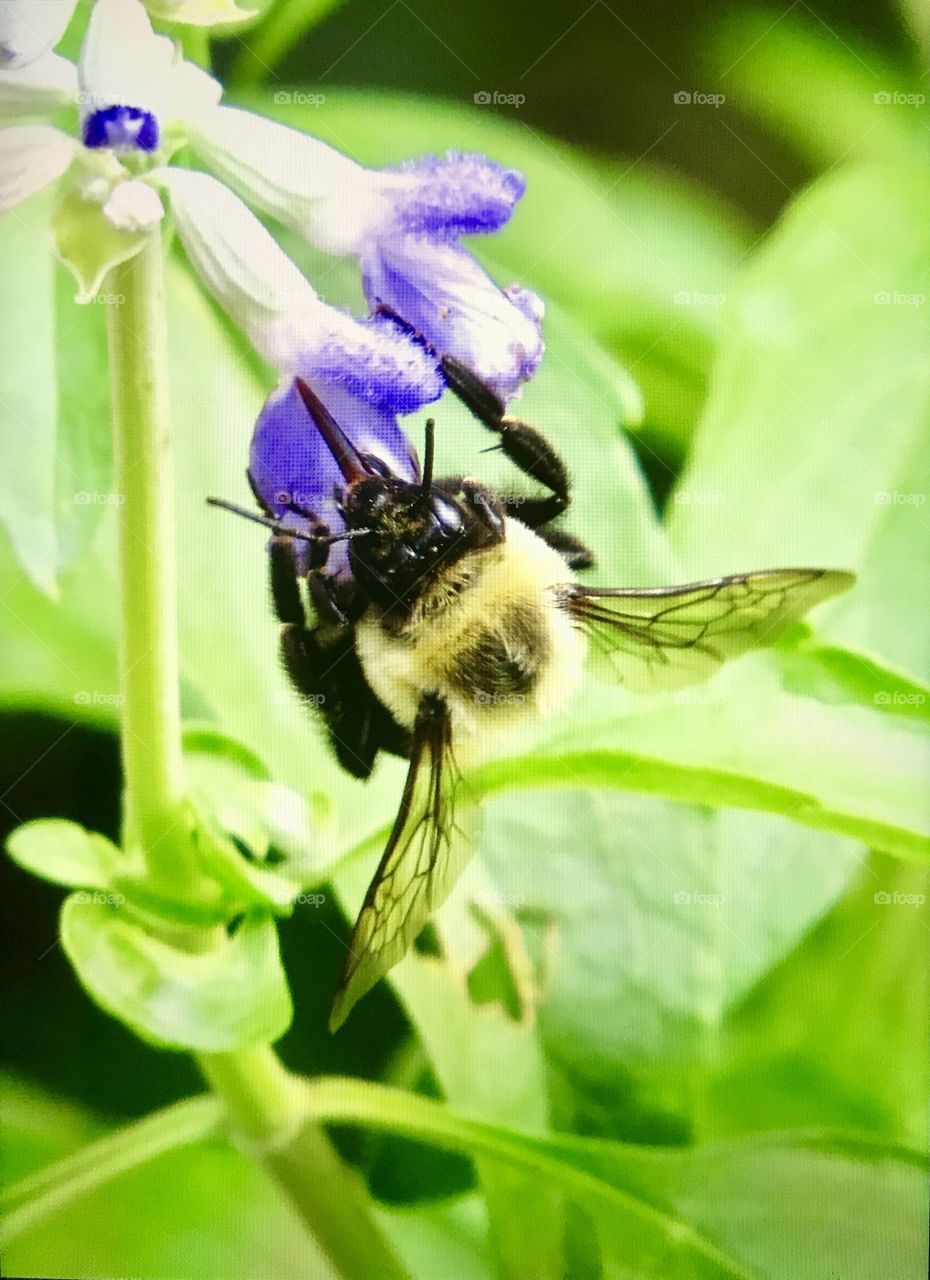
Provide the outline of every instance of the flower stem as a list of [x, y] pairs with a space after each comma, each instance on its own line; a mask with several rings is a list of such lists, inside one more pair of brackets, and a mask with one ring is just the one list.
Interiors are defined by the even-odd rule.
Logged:
[[288, 1073], [270, 1047], [260, 1046], [225, 1055], [199, 1055], [198, 1062], [210, 1086], [225, 1099], [235, 1134], [287, 1196], [310, 1231], [346, 1280], [407, 1280], [408, 1276], [370, 1215], [370, 1200], [361, 1178], [344, 1165], [325, 1132], [310, 1114], [311, 1087], [307, 1081]]
[[[109, 310], [108, 331], [117, 492], [123, 497], [119, 510], [120, 656], [125, 843], [141, 847], [152, 882], [170, 897], [197, 896], [203, 879], [184, 819], [184, 787], [179, 690], [175, 533], [162, 244], [156, 233], [136, 257], [113, 268], [109, 278], [120, 305]], [[309, 1122], [307, 1087], [289, 1074], [268, 1045], [199, 1057], [203, 1074], [224, 1104], [232, 1132], [262, 1164], [346, 1280], [405, 1280], [406, 1275], [371, 1216], [371, 1202], [359, 1177], [344, 1165], [321, 1126]], [[175, 929], [171, 942], [197, 950], [205, 943], [200, 930], [180, 937]]]
[[175, 570], [174, 480], [172, 467], [162, 249], [157, 232], [136, 257], [113, 268], [110, 278], [114, 295], [122, 301], [107, 310], [116, 485], [119, 494], [120, 682], [122, 701], [122, 753], [125, 791], [124, 814], [127, 842], [141, 846], [153, 882], [181, 894], [199, 877], [180, 821], [183, 796]]

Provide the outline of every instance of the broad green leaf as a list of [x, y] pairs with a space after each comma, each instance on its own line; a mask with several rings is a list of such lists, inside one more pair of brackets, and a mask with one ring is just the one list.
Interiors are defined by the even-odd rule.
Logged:
[[701, 1111], [704, 1088], [715, 1059], [719, 1030], [728, 1008], [783, 956], [843, 891], [861, 856], [860, 846], [758, 814], [701, 810], [615, 792], [571, 790], [532, 797], [504, 795], [490, 800], [482, 850], [504, 901], [511, 901], [528, 931], [554, 932], [551, 985], [539, 1015], [547, 1056], [566, 1072], [582, 1099], [587, 1132], [595, 1125], [619, 1137], [639, 1135], [646, 1114], [654, 1124], [661, 1113], [669, 1130], [686, 1131]]
[[927, 418], [930, 407], [930, 351], [921, 289], [930, 245], [930, 184], [921, 170], [900, 164], [842, 170], [815, 185], [797, 201], [746, 273], [730, 313], [731, 329], [714, 374], [711, 397], [687, 468], [680, 480], [669, 529], [680, 553], [696, 576], [782, 565], [806, 565], [856, 569], [861, 576], [850, 600], [827, 607], [818, 624], [830, 641], [849, 642], [919, 676], [927, 667], [926, 610], [917, 618], [911, 591], [926, 541], [925, 494]]
[[248, 917], [229, 936], [222, 934], [209, 949], [198, 953], [183, 951], [150, 934], [129, 908], [117, 902], [95, 901], [92, 894], [70, 896], [62, 909], [61, 938], [63, 947], [88, 994], [108, 1012], [126, 1023], [139, 1037], [159, 1047], [217, 1053], [278, 1038], [288, 1027], [292, 1014], [290, 997], [279, 957], [275, 925], [270, 919]]
[[883, 714], [921, 722], [930, 720], [930, 689], [883, 665], [869, 655], [831, 645], [819, 645], [807, 636], [793, 644], [776, 650], [773, 656], [783, 673], [786, 689], [793, 693], [831, 703], [849, 703], [880, 710]]
[[930, 886], [928, 871], [873, 854], [844, 898], [809, 937], [759, 984], [732, 1016], [721, 1044], [721, 1068], [706, 1116], [714, 1131], [725, 1134], [770, 1126], [853, 1125], [924, 1150], [927, 1144], [926, 1100], [929, 1068], [926, 1051], [930, 1005], [928, 986], [928, 905]]
[[119, 849], [104, 836], [87, 830], [73, 822], [55, 819], [38, 819], [18, 827], [7, 840], [7, 852], [18, 865], [41, 878], [60, 885], [90, 889], [106, 889], [110, 886], [121, 855]]
[[24, 573], [46, 594], [55, 594], [55, 572], [58, 552], [55, 519], [55, 461], [57, 406], [55, 366], [54, 270], [49, 233], [50, 201], [42, 193], [4, 215], [0, 270], [0, 313], [3, 317], [3, 368], [0, 383], [0, 519]]
[[921, 1155], [854, 1136], [802, 1138], [778, 1134], [675, 1151], [559, 1136], [541, 1138], [470, 1120], [432, 1101], [366, 1082], [319, 1078], [310, 1086], [313, 1112], [320, 1119], [382, 1128], [506, 1163], [574, 1193], [597, 1223], [606, 1255], [624, 1277], [646, 1280], [656, 1277], [739, 1277], [743, 1280], [818, 1280], [832, 1273], [881, 1280], [892, 1275], [916, 1279], [923, 1274], [926, 1161]]

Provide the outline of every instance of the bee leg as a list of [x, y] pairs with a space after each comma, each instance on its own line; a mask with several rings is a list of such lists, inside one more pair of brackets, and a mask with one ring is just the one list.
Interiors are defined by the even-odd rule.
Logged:
[[596, 560], [593, 552], [583, 542], [572, 535], [560, 530], [542, 529], [537, 531], [537, 535], [550, 546], [561, 554], [570, 568], [576, 571], [581, 571], [594, 567]]
[[570, 505], [570, 483], [567, 469], [556, 451], [538, 430], [527, 423], [506, 415], [505, 406], [498, 396], [469, 369], [454, 357], [442, 356], [441, 365], [450, 389], [483, 425], [498, 434], [502, 451], [517, 468], [550, 491], [547, 497], [521, 499], [510, 504], [504, 503], [506, 514], [515, 516], [531, 528], [535, 529], [562, 514]]

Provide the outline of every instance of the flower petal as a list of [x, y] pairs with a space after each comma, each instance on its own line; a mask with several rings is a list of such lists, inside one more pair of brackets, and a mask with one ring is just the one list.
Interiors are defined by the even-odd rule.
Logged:
[[52, 49], [62, 37], [73, 15], [77, 0], [0, 0], [0, 67], [11, 68], [27, 66]]
[[6, 114], [34, 114], [54, 109], [77, 98], [78, 92], [78, 81], [76, 68], [67, 60], [51, 52], [46, 52], [27, 65], [9, 70], [0, 70], [0, 105]]
[[[286, 382], [270, 396], [260, 414], [253, 437], [250, 458], [250, 469], [257, 491], [268, 508], [292, 527], [307, 528], [310, 522], [291, 510], [291, 504], [312, 510], [334, 532], [344, 527], [333, 495], [344, 488], [344, 482], [336, 462], [321, 437], [292, 382]], [[358, 450], [378, 457], [403, 479], [414, 480], [419, 472], [410, 443], [392, 415], [362, 402], [346, 390], [316, 382], [314, 388]], [[329, 568], [342, 562], [338, 555]]]
[[[366, 169], [314, 137], [248, 111], [221, 106], [198, 122], [193, 144], [212, 169], [249, 202], [294, 229], [326, 251], [338, 254], [357, 251], [363, 236], [391, 217], [392, 204]], [[381, 183], [385, 188], [410, 186], [410, 179], [395, 173]]]
[[154, 35], [145, 7], [137, 0], [96, 0], [79, 58], [80, 102], [84, 118], [114, 106], [128, 106], [153, 115], [162, 128], [171, 120], [182, 121], [212, 109], [219, 100], [221, 89], [217, 82], [198, 67], [184, 61], [173, 41], [167, 37]]
[[544, 350], [540, 324], [544, 309], [542, 301], [530, 291], [516, 288], [501, 291], [469, 253], [456, 244], [438, 242], [429, 236], [399, 235], [382, 237], [370, 245], [362, 259], [364, 289], [370, 305], [385, 304], [441, 354], [452, 354], [465, 363], [506, 402], [536, 371]]
[[233, 193], [211, 176], [178, 168], [165, 168], [155, 172], [170, 194], [176, 226], [192, 263], [218, 301], [265, 359], [286, 374], [302, 373], [310, 382], [342, 387], [369, 404], [391, 412], [408, 412], [440, 396], [444, 385], [434, 357], [383, 317], [359, 321], [325, 304], [259, 221]]
[[496, 231], [507, 221], [525, 190], [525, 179], [519, 171], [502, 167], [481, 154], [449, 152], [444, 158], [424, 157], [403, 165], [397, 172], [415, 180], [409, 189], [398, 191], [394, 199], [394, 221], [400, 230], [416, 233], [423, 232], [445, 238], [453, 238], [461, 235]]
[[0, 131], [0, 212], [5, 212], [53, 182], [69, 167], [77, 149], [76, 141], [52, 126], [39, 124], [13, 126]]
[[104, 218], [115, 229], [125, 232], [149, 231], [163, 218], [164, 210], [158, 194], [152, 187], [142, 180], [135, 179], [118, 183], [102, 208]]

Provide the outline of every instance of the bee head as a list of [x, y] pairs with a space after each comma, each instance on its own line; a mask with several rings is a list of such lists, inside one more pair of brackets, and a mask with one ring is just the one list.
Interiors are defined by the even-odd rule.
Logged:
[[355, 534], [350, 543], [349, 562], [353, 577], [369, 598], [389, 611], [410, 609], [439, 571], [450, 566], [466, 554], [501, 541], [505, 535], [501, 507], [474, 482], [467, 481], [445, 488], [432, 483], [433, 424], [428, 422], [425, 464], [422, 478], [417, 483], [398, 478], [382, 460], [358, 451], [306, 383], [298, 378], [296, 382], [300, 395], [340, 469], [346, 484], [339, 505], [348, 531]]

